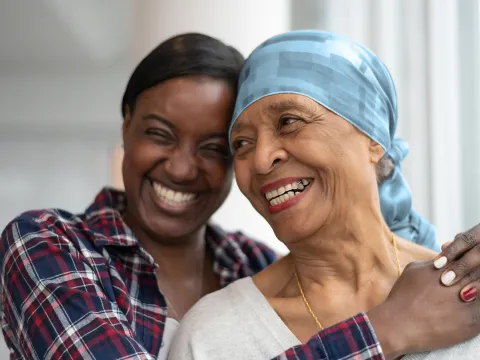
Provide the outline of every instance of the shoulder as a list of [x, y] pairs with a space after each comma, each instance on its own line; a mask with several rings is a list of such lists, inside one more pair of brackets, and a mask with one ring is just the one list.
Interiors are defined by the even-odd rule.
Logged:
[[219, 242], [217, 244], [219, 248], [223, 249], [231, 246], [231, 247], [240, 251], [240, 255], [246, 257], [247, 262], [253, 273], [257, 273], [276, 261], [278, 257], [276, 253], [269, 247], [260, 241], [258, 241], [240, 231], [230, 232], [223, 229], [219, 226], [210, 224], [209, 229], [215, 236]]
[[221, 338], [225, 335], [227, 339], [231, 337], [231, 333], [224, 331], [242, 321], [241, 317], [245, 314], [244, 311], [246, 306], [242, 289], [247, 289], [251, 282], [251, 277], [238, 280], [222, 289], [207, 295], [200, 299], [187, 313], [181, 321], [180, 329], [184, 332], [192, 335], [192, 339], [198, 341], [205, 337], [211, 337], [214, 333], [216, 337]]
[[413, 242], [397, 236], [397, 240], [400, 260], [403, 266], [415, 261], [428, 261], [432, 260], [439, 254], [435, 251], [425, 247], [417, 244]]
[[61, 209], [43, 209], [41, 210], [33, 210], [22, 213], [11, 221], [2, 232], [2, 237], [9, 233], [13, 233], [17, 238], [31, 234], [40, 234], [47, 231], [54, 232], [64, 232], [70, 228], [77, 227], [83, 222], [83, 219], [79, 216]]
[[200, 299], [186, 314], [181, 323], [190, 326], [194, 329], [202, 329], [206, 326], [215, 328], [224, 323], [231, 323], [232, 317], [238, 316], [237, 315], [235, 310], [242, 306], [243, 298], [238, 296], [247, 281], [251, 281], [251, 278], [243, 278], [232, 283], [224, 288], [209, 294]]
[[[242, 344], [244, 337], [243, 327], [241, 325], [243, 321], [240, 309], [245, 308], [241, 306], [242, 299], [238, 297], [236, 288], [244, 281], [249, 279], [241, 279], [216, 292], [207, 295], [199, 300], [187, 313], [183, 318], [181, 322], [169, 353], [175, 359], [214, 359], [228, 358], [230, 352], [238, 343], [238, 339]], [[191, 354], [195, 354], [194, 358]], [[215, 356], [209, 357], [214, 354]]]
[[34, 210], [25, 212], [18, 216], [9, 223], [3, 231], [0, 238], [0, 251], [3, 255], [3, 262], [11, 256], [23, 258], [30, 253], [38, 252], [42, 246], [51, 247], [66, 250], [80, 247], [79, 243], [84, 241], [86, 237], [80, 236], [84, 228], [84, 219], [80, 216], [68, 212], [60, 209], [45, 209], [41, 210]]

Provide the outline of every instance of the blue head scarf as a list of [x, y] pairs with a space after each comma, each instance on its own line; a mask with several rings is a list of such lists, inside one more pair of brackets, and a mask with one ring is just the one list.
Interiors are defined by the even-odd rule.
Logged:
[[237, 99], [229, 133], [238, 117], [248, 106], [262, 98], [271, 95], [285, 93], [302, 95], [310, 98], [343, 118], [383, 147], [386, 155], [393, 160], [395, 167], [391, 175], [379, 185], [381, 211], [389, 227], [398, 235], [432, 249], [439, 250], [434, 227], [412, 209], [411, 192], [401, 172], [400, 163], [408, 153], [408, 145], [395, 137], [398, 119], [396, 90], [389, 72], [386, 67], [375, 54], [363, 46], [337, 34], [323, 31], [309, 30], [300, 30], [281, 34], [269, 39], [256, 48], [246, 61], [240, 75]]

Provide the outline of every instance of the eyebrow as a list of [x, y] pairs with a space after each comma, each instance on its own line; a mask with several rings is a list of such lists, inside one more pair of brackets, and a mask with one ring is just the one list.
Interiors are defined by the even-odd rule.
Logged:
[[287, 100], [274, 101], [268, 105], [268, 106], [264, 111], [268, 113], [281, 113], [287, 111], [293, 111], [291, 110], [302, 112], [313, 117], [320, 115], [319, 111], [309, 104], [308, 105], [299, 103], [296, 101], [289, 99]]
[[[173, 131], [177, 130], [174, 124], [159, 115], [155, 114], [148, 114], [142, 117], [144, 118], [142, 119], [147, 120], [152, 119], [158, 121], [166, 126]], [[227, 140], [228, 142], [228, 136], [227, 132], [210, 132], [212, 133], [207, 133], [201, 136], [201, 140], [203, 141], [212, 139], [216, 139]]]
[[239, 119], [237, 119], [234, 124], [231, 131], [232, 133], [236, 131], [240, 131], [241, 129], [245, 127], [246, 126], [237, 120]]
[[213, 132], [211, 133], [207, 133], [201, 136], [202, 141], [214, 139], [218, 139], [228, 141], [228, 134], [225, 132]]
[[144, 120], [149, 120], [151, 119], [156, 120], [160, 122], [166, 126], [173, 131], [177, 130], [176, 129], [176, 128], [173, 123], [172, 123], [159, 115], [155, 114], [151, 113], [153, 114], [148, 114], [144, 116], [143, 117]]
[[[267, 106], [263, 111], [268, 114], [269, 113], [276, 113], [276, 114], [288, 111], [293, 111], [291, 110], [302, 112], [306, 114], [311, 117], [315, 117], [323, 114], [309, 104], [307, 105], [302, 104], [290, 99], [286, 100], [274, 101]], [[249, 127], [242, 123], [237, 120], [234, 124], [232, 128], [232, 133], [235, 131], [240, 131], [242, 128]]]

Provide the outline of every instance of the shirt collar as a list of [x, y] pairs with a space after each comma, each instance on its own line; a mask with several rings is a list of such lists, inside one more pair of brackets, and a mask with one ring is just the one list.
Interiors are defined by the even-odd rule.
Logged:
[[[94, 201], [87, 209], [85, 213], [86, 220], [90, 230], [94, 232], [95, 244], [99, 247], [109, 246], [118, 247], [130, 247], [143, 253], [148, 258], [148, 262], [153, 263], [153, 259], [143, 248], [131, 229], [127, 226], [122, 217], [127, 205], [125, 192], [106, 187], [102, 189], [96, 197]], [[235, 234], [231, 234], [226, 232], [218, 226], [208, 224], [206, 234], [207, 247], [208, 245], [214, 254], [214, 272], [220, 277], [221, 287], [239, 278], [253, 275], [249, 265], [249, 260], [235, 236]]]
[[105, 246], [128, 247], [139, 247], [139, 241], [123, 220], [122, 215], [126, 208], [126, 197], [124, 192], [106, 187], [99, 192], [93, 202], [87, 209], [85, 213], [86, 221], [88, 223], [89, 229], [93, 231], [95, 236], [95, 244], [100, 247]]

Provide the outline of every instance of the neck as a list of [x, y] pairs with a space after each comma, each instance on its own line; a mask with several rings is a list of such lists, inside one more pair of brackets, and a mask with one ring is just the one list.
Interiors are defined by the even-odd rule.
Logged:
[[[384, 221], [380, 211], [373, 206], [370, 210], [354, 211], [342, 218], [341, 222], [328, 224], [328, 228], [322, 229], [309, 238], [300, 240], [289, 246], [292, 264], [305, 288], [321, 285], [322, 291], [344, 292], [357, 293], [367, 289], [368, 293], [369, 284], [379, 284], [383, 281], [387, 281], [389, 287], [398, 279], [398, 270], [393, 243], [393, 235]], [[351, 209], [359, 209], [352, 205]]]
[[131, 220], [131, 216], [127, 213], [125, 216], [125, 221], [136, 235], [144, 248], [153, 258], [155, 262], [159, 266], [157, 272], [159, 279], [164, 279], [170, 283], [183, 282], [187, 279], [198, 278], [203, 277], [203, 270], [207, 254], [205, 237], [206, 225], [193, 232], [177, 238], [166, 238], [156, 234], [150, 234], [137, 225], [137, 222]]

